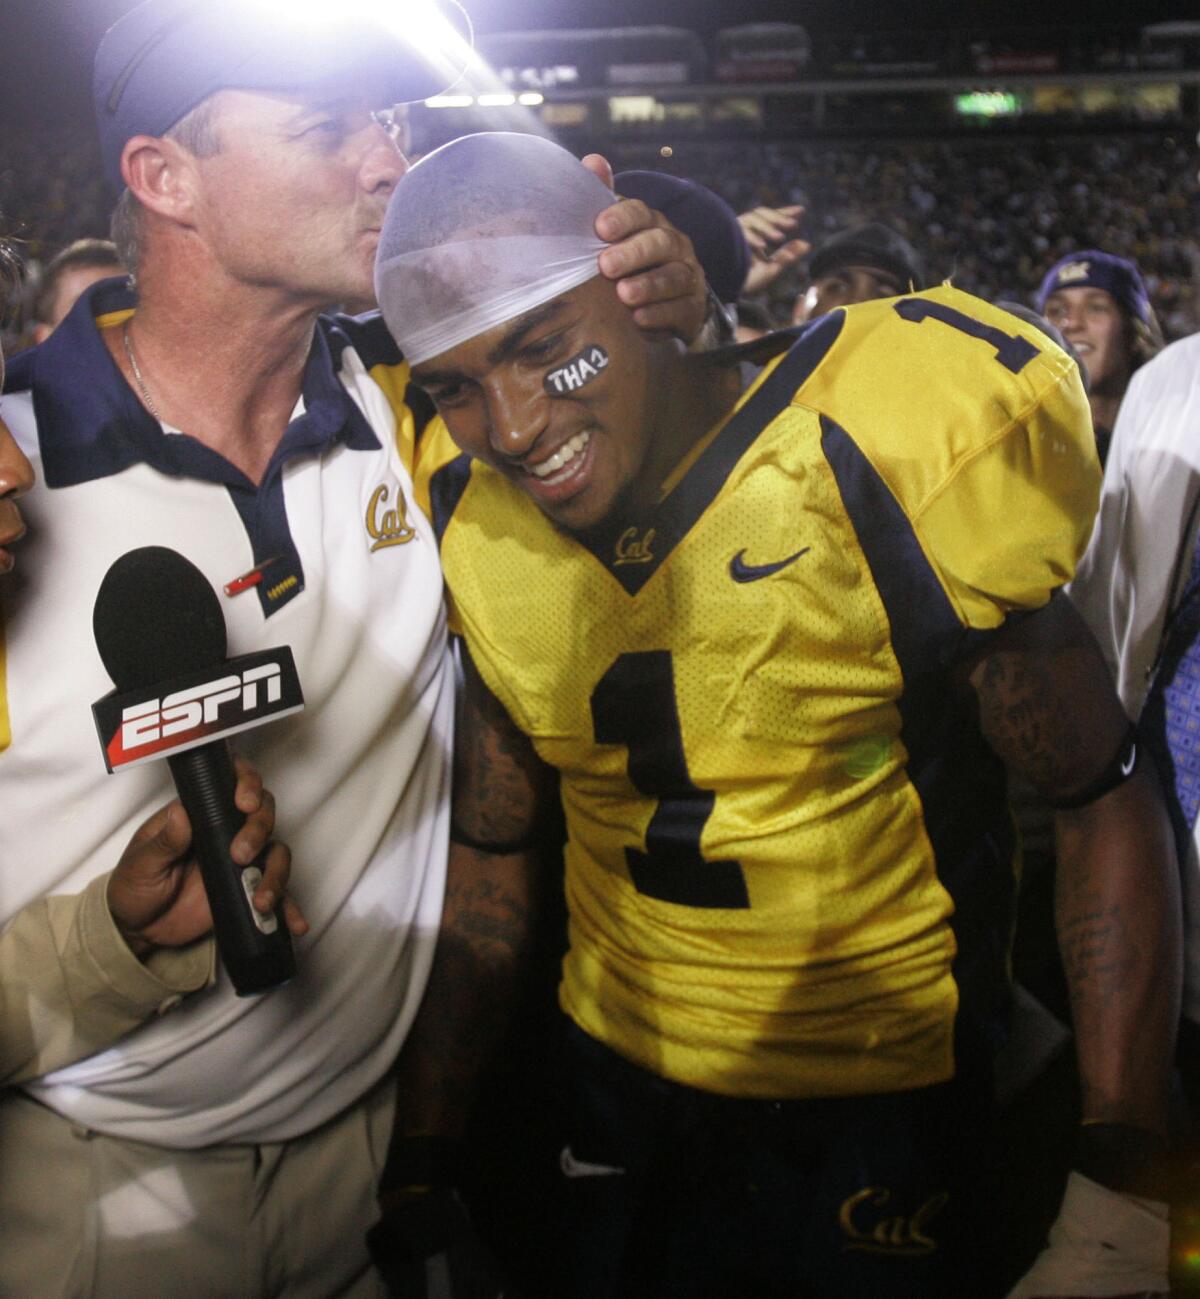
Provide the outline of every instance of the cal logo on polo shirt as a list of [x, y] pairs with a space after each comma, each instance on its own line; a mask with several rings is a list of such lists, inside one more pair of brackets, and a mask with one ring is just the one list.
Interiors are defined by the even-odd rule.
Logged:
[[368, 503], [365, 516], [366, 531], [372, 540], [370, 550], [373, 552], [386, 547], [407, 544], [415, 535], [415, 531], [407, 520], [404, 494], [398, 483], [382, 483], [374, 489]]

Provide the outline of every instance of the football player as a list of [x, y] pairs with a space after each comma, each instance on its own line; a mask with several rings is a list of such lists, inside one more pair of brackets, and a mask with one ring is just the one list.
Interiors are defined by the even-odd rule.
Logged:
[[[497, 954], [522, 927], [539, 828], [558, 789], [566, 820], [565, 874], [570, 933], [561, 986], [571, 1111], [562, 1156], [565, 1269], [553, 1293], [576, 1297], [963, 1296], [990, 1292], [977, 1270], [990, 1197], [978, 1150], [991, 1115], [990, 1068], [1004, 1030], [1015, 845], [1003, 790], [1007, 763], [1059, 808], [1059, 922], [1084, 1079], [1084, 1125], [1062, 1221], [1103, 1241], [1144, 1241], [1166, 1209], [1144, 1195], [1161, 1140], [1179, 983], [1179, 901], [1170, 835], [1155, 782], [1090, 637], [1060, 594], [1091, 527], [1100, 477], [1078, 367], [1037, 328], [949, 287], [832, 312], [816, 325], [703, 356], [637, 331], [596, 269], [592, 219], [612, 196], [565, 152], [537, 137], [489, 135], [462, 138], [429, 155], [396, 185], [381, 240], [375, 282], [386, 320], [443, 418], [421, 455], [465, 661], [452, 840], [477, 875], [477, 916], [465, 902], [442, 933], [459, 992], [496, 987]], [[1130, 1251], [1096, 1246], [1095, 1256], [1130, 1280]], [[1105, 1293], [1080, 1267], [1053, 1293]]]

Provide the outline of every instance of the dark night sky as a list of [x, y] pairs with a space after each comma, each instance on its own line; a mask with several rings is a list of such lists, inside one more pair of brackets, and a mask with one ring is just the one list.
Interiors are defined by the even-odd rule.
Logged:
[[[1049, 5], [1043, 0], [899, 0], [465, 0], [480, 31], [565, 27], [604, 27], [656, 22], [689, 27], [707, 36], [721, 26], [750, 21], [785, 20], [802, 22], [813, 33], [829, 30], [896, 28], [1000, 27], [1061, 25], [1099, 19], [1142, 23], [1195, 16], [1195, 0], [1136, 0], [1121, 6], [1097, 0], [1061, 0]], [[31, 117], [69, 118], [86, 109], [90, 59], [104, 29], [132, 6], [135, 0], [0, 0], [0, 125]]]

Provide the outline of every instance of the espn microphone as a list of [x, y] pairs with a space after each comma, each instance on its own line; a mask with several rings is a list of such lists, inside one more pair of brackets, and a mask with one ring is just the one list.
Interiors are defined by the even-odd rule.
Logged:
[[230, 844], [246, 819], [235, 805], [236, 775], [226, 736], [304, 707], [291, 650], [287, 646], [228, 659], [226, 625], [215, 591], [198, 567], [170, 548], [149, 546], [128, 552], [112, 564], [99, 588], [92, 622], [99, 654], [117, 689], [92, 706], [109, 772], [165, 756], [192, 827], [193, 846], [211, 909], [219, 954], [239, 997], [261, 992], [291, 979], [296, 969], [291, 940], [280, 906], [265, 916], [254, 908], [251, 897], [260, 883], [266, 850], [244, 868], [231, 859]]

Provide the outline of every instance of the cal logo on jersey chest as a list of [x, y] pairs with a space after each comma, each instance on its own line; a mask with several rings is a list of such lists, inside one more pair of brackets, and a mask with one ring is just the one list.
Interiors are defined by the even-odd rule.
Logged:
[[655, 558], [652, 548], [656, 533], [653, 527], [642, 529], [635, 527], [628, 527], [618, 538], [614, 548], [613, 566], [618, 567], [623, 565], [652, 563]]

